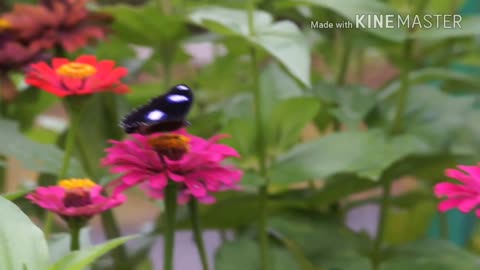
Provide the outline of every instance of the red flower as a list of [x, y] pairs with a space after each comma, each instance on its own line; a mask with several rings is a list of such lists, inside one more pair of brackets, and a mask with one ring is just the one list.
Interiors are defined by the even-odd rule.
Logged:
[[154, 134], [147, 136], [136, 134], [132, 135], [134, 139], [122, 141], [111, 141], [114, 145], [107, 149], [107, 156], [103, 159], [102, 163], [111, 167], [112, 173], [123, 173], [123, 176], [112, 184], [117, 187], [114, 192], [119, 192], [139, 184], [151, 198], [163, 199], [165, 188], [169, 180], [176, 182], [179, 186], [178, 202], [184, 204], [192, 198], [207, 204], [215, 202], [212, 193], [230, 189], [237, 189], [237, 185], [242, 176], [242, 171], [232, 166], [221, 164], [225, 159], [231, 157], [239, 157], [237, 151], [229, 146], [217, 143], [223, 137], [219, 135], [213, 137], [208, 140], [189, 134], [182, 130], [174, 133], [160, 134]]
[[26, 198], [43, 208], [53, 212], [65, 219], [74, 218], [81, 218], [86, 220], [95, 215], [120, 205], [127, 199], [123, 194], [116, 194], [110, 197], [101, 196], [102, 186], [96, 184], [89, 179], [70, 179], [60, 181], [57, 186], [40, 187], [34, 192], [26, 196]]
[[121, 78], [127, 75], [128, 71], [125, 67], [115, 67], [115, 62], [110, 60], [97, 61], [96, 56], [86, 55], [82, 55], [72, 62], [64, 58], [54, 58], [52, 62], [52, 67], [44, 62], [35, 63], [30, 66], [31, 68], [26, 77], [26, 83], [61, 97], [72, 95], [81, 95], [90, 94], [98, 92], [110, 91], [121, 94], [128, 92], [129, 88], [120, 82]]
[[[439, 211], [444, 212], [454, 208], [458, 208], [462, 212], [466, 213], [476, 209], [479, 204], [480, 206], [480, 166], [470, 166], [460, 165], [457, 167], [461, 170], [451, 169], [446, 170], [445, 174], [449, 177], [457, 180], [461, 182], [461, 184], [456, 184], [448, 182], [442, 182], [435, 185], [434, 190], [437, 197], [448, 197], [438, 205]], [[476, 215], [480, 218], [480, 210], [476, 210]]]

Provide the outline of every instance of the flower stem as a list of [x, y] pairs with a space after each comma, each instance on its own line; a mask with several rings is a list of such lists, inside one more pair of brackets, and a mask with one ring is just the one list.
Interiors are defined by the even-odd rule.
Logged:
[[70, 162], [71, 156], [72, 156], [75, 143], [75, 138], [77, 130], [79, 125], [80, 115], [81, 115], [79, 111], [73, 110], [71, 112], [71, 119], [70, 128], [67, 134], [67, 136], [65, 146], [64, 156], [62, 166], [58, 175], [58, 179], [60, 180], [64, 178], [68, 173]]
[[[259, 189], [259, 215], [258, 224], [260, 247], [260, 270], [267, 270], [270, 268], [269, 261], [269, 250], [267, 217], [268, 195], [269, 178], [267, 174], [266, 151], [266, 147], [264, 135], [263, 124], [262, 95], [260, 87], [260, 79], [259, 75], [257, 53], [255, 45], [250, 45], [251, 69], [253, 81], [254, 107], [255, 113], [256, 135], [256, 139], [258, 152], [259, 170], [260, 176], [264, 179], [264, 183]], [[255, 36], [254, 21], [255, 4], [253, 0], [248, 0], [248, 18], [249, 32], [251, 36]]]
[[[410, 61], [413, 43], [409, 38], [404, 45], [404, 63], [401, 76], [401, 84], [402, 86], [398, 98], [397, 109], [390, 132], [390, 135], [395, 135], [403, 131], [403, 123], [404, 113], [406, 108], [409, 89], [410, 88], [409, 81]], [[384, 231], [390, 203], [391, 181], [389, 181], [383, 185], [383, 193], [381, 205], [379, 221], [378, 224], [376, 237], [374, 241], [373, 254], [372, 260], [373, 264], [373, 269], [375, 270], [379, 269], [382, 255], [382, 248]]]
[[69, 226], [71, 238], [70, 243], [70, 251], [72, 251], [79, 250], [80, 248], [80, 240], [79, 242], [80, 236], [80, 232], [81, 226], [77, 226], [79, 225], [73, 220], [69, 222]]
[[[72, 99], [70, 103], [67, 99], [66, 102], [66, 106], [69, 107], [70, 119], [70, 127], [67, 133], [64, 154], [63, 158], [62, 165], [58, 174], [58, 181], [66, 177], [68, 173], [70, 162], [75, 144], [75, 138], [78, 128], [80, 124], [81, 116], [81, 105], [77, 104], [73, 104], [76, 102]], [[43, 230], [46, 238], [48, 238], [51, 232], [53, 224], [54, 214], [50, 212], [47, 212], [46, 221], [45, 219]]]
[[6, 157], [2, 155], [0, 155], [0, 162], [4, 162], [6, 164], [1, 165], [0, 166], [0, 193], [2, 193], [5, 191], [7, 182], [6, 180], [7, 176], [7, 170], [6, 170], [8, 161]]
[[177, 187], [175, 182], [170, 181], [165, 191], [165, 215], [164, 252], [164, 265], [163, 270], [173, 270], [173, 257], [174, 253], [175, 231], [176, 216], [177, 200]]
[[345, 85], [346, 78], [349, 65], [352, 51], [352, 40], [348, 37], [346, 32], [344, 31], [342, 36], [343, 42], [343, 49], [342, 54], [340, 60], [339, 67], [336, 78], [336, 85], [341, 86]]
[[[121, 232], [111, 209], [101, 214], [101, 220], [103, 229], [107, 239], [113, 239], [117, 238], [121, 236]], [[127, 260], [128, 256], [127, 252], [124, 246], [122, 245], [112, 250], [112, 255], [114, 263], [114, 268], [117, 270], [124, 270], [131, 269], [129, 266], [129, 261]]]
[[201, 227], [199, 214], [198, 211], [198, 201], [194, 199], [191, 199], [188, 206], [189, 206], [190, 216], [192, 224], [193, 231], [195, 242], [197, 246], [203, 269], [204, 270], [209, 270], [209, 268], [208, 259], [206, 254], [205, 247], [203, 239], [203, 235]]
[[449, 229], [448, 218], [447, 213], [439, 213], [440, 227], [440, 234], [442, 239], [445, 240], [449, 240]]
[[409, 90], [409, 81], [410, 59], [412, 48], [412, 44], [413, 46], [412, 40], [406, 40], [404, 47], [404, 64], [402, 69], [401, 80], [401, 89], [398, 96], [397, 110], [393, 122], [391, 133], [393, 135], [400, 133], [403, 129], [403, 119], [406, 107]]
[[382, 252], [381, 254], [382, 249], [383, 239], [386, 222], [388, 216], [388, 212], [390, 203], [390, 199], [391, 183], [389, 182], [384, 184], [383, 188], [383, 192], [380, 210], [377, 228], [376, 234], [376, 238], [374, 239], [373, 254], [372, 260], [373, 268], [375, 270], [379, 269], [381, 258]]

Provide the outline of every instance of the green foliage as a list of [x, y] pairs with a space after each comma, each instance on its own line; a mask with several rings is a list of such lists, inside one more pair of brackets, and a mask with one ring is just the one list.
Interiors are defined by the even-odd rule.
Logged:
[[[132, 91], [124, 96], [106, 93], [90, 95], [84, 108], [68, 176], [89, 177], [106, 187], [115, 177], [99, 164], [109, 140], [121, 140], [125, 135], [118, 125], [120, 120], [130, 109], [144, 104], [176, 83], [186, 83], [193, 89], [195, 97], [194, 107], [188, 117], [190, 133], [205, 137], [221, 133], [230, 134], [222, 142], [236, 149], [242, 157], [229, 161], [245, 171], [239, 190], [216, 194], [216, 204], [199, 206], [202, 227], [235, 232], [235, 238], [222, 244], [215, 256], [215, 270], [261, 269], [260, 232], [255, 225], [259, 218], [261, 195], [258, 189], [269, 178], [270, 184], [266, 191], [270, 270], [382, 270], [477, 269], [479, 264], [478, 256], [445, 241], [425, 240], [437, 209], [431, 186], [445, 178], [444, 170], [460, 164], [476, 164], [480, 159], [479, 53], [480, 15], [463, 16], [461, 29], [417, 28], [311, 29], [311, 22], [355, 22], [358, 15], [414, 14], [452, 14], [461, 9], [466, 1], [353, 0], [173, 1], [103, 0], [89, 6], [93, 10], [110, 13], [113, 17], [108, 39], [68, 55], [93, 54], [100, 59], [111, 59], [130, 70], [126, 82]], [[68, 252], [70, 236], [54, 227], [47, 244], [41, 232], [12, 202], [41, 218], [41, 213], [23, 198], [31, 189], [23, 187], [13, 192], [5, 192], [5, 179], [10, 177], [10, 160], [18, 160], [24, 168], [39, 174], [38, 185], [52, 184], [62, 164], [65, 134], [41, 125], [37, 117], [47, 112], [59, 115], [61, 105], [68, 113], [69, 105], [49, 93], [25, 86], [24, 74], [8, 73], [18, 86], [18, 95], [13, 102], [0, 101], [0, 219], [0, 270], [37, 270], [110, 269], [99, 258], [111, 251], [115, 268], [154, 269], [148, 256], [163, 225], [156, 224], [147, 238], [129, 252], [114, 252], [131, 237], [118, 238], [93, 247], [88, 240], [88, 229], [81, 232], [83, 250]], [[345, 213], [360, 205], [386, 203], [375, 190], [357, 198], [356, 194], [390, 184], [407, 176], [415, 179], [415, 188], [389, 197], [389, 207], [384, 218], [382, 239], [376, 240], [345, 227]], [[192, 225], [188, 216], [181, 211], [177, 218], [177, 229], [190, 229]], [[117, 229], [104, 218], [104, 229], [110, 237]], [[261, 148], [265, 150], [265, 163], [259, 155]], [[256, 96], [261, 96], [261, 104], [256, 105]], [[251, 74], [254, 65], [260, 74]], [[258, 59], [251, 59], [253, 49]], [[8, 7], [0, 2], [2, 11]], [[257, 134], [263, 134], [263, 144]]]
[[[397, 12], [389, 6], [380, 1], [364, 0], [348, 0], [339, 2], [334, 0], [290, 0], [286, 1], [288, 5], [293, 5], [306, 4], [327, 9], [332, 11], [350, 21], [355, 22], [358, 15], [368, 14], [372, 15], [389, 14], [397, 14]], [[399, 28], [389, 29], [378, 27], [368, 27], [363, 30], [370, 32], [372, 34], [387, 40], [395, 42], [400, 42], [405, 40], [407, 36], [406, 30]]]
[[310, 60], [308, 47], [304, 36], [295, 24], [289, 21], [273, 22], [272, 16], [266, 12], [256, 11], [253, 16], [253, 22], [254, 32], [250, 32], [247, 13], [243, 10], [238, 10], [212, 6], [212, 7], [199, 8], [190, 14], [190, 19], [195, 23], [203, 26], [215, 32], [228, 36], [239, 36], [251, 43], [260, 46], [285, 66], [288, 71], [304, 84], [310, 86]]
[[381, 130], [372, 130], [366, 131], [344, 132], [328, 135], [307, 143], [299, 144], [286, 153], [282, 155], [276, 160], [272, 166], [272, 178], [275, 183], [289, 184], [302, 181], [327, 177], [342, 172], [354, 173], [362, 177], [368, 178], [374, 181], [379, 180], [381, 173], [396, 161], [411, 154], [426, 152], [429, 150], [428, 146], [423, 142], [414, 136], [410, 135], [403, 135], [392, 138], [388, 138]]
[[472, 270], [478, 268], [478, 258], [474, 255], [448, 242], [435, 240], [426, 240], [390, 249], [388, 253], [388, 257], [379, 269], [386, 270], [415, 269], [436, 270], [459, 269]]
[[[233, 270], [250, 269], [254, 270], [259, 269], [259, 250], [258, 245], [254, 241], [247, 239], [240, 239], [232, 243], [228, 243], [219, 250], [216, 256], [216, 262], [215, 260], [216, 269], [223, 270]], [[292, 256], [285, 249], [273, 248], [270, 255], [270, 258], [273, 269], [284, 270], [300, 270]]]
[[48, 269], [51, 270], [80, 270], [84, 269], [90, 265], [98, 258], [115, 248], [135, 238], [135, 236], [127, 236], [108, 241], [102, 244], [76, 251], [70, 253], [59, 260]]
[[0, 269], [19, 270], [29, 269], [34, 270], [41, 270], [45, 269], [48, 263], [48, 251], [47, 244], [43, 236], [43, 232], [33, 224], [30, 220], [16, 205], [0, 196], [0, 211], [3, 217], [0, 223]]
[[[63, 152], [55, 146], [51, 145], [37, 143], [23, 136], [18, 129], [18, 124], [10, 120], [2, 119], [0, 117], [0, 126], [2, 126], [2, 132], [0, 132], [0, 140], [8, 143], [0, 144], [0, 154], [14, 157], [20, 161], [25, 168], [36, 171], [46, 173], [57, 174], [61, 165], [63, 156]], [[74, 175], [83, 175], [83, 170], [76, 160], [72, 160], [72, 163], [69, 174]]]

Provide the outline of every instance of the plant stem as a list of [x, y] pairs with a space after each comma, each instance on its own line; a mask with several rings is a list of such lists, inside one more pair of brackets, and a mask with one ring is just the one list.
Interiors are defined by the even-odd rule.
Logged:
[[383, 188], [383, 192], [380, 211], [378, 224], [377, 226], [376, 237], [374, 241], [373, 252], [373, 256], [372, 260], [373, 268], [375, 270], [379, 269], [382, 254], [381, 252], [383, 241], [384, 232], [389, 209], [390, 199], [391, 183], [389, 182], [384, 184]]
[[71, 220], [69, 223], [70, 235], [71, 235], [70, 246], [70, 251], [72, 251], [79, 250], [80, 248], [80, 240], [79, 242], [80, 236], [80, 232], [81, 226], [78, 226], [78, 224], [76, 224], [75, 220]]
[[[58, 180], [62, 180], [67, 176], [73, 151], [75, 144], [75, 137], [80, 123], [82, 111], [81, 105], [75, 104], [75, 100], [66, 100], [66, 106], [69, 107], [70, 121], [70, 127], [68, 131], [65, 143], [64, 154], [61, 168], [57, 176]], [[45, 219], [43, 230], [46, 238], [48, 238], [51, 232], [53, 224], [54, 216], [53, 212], [47, 212], [46, 221]]]
[[410, 61], [412, 49], [412, 44], [413, 46], [412, 40], [406, 40], [404, 47], [404, 64], [402, 69], [401, 80], [401, 84], [402, 86], [398, 97], [397, 110], [394, 118], [393, 123], [391, 130], [391, 134], [394, 135], [402, 132], [403, 128], [403, 119], [406, 107], [409, 90], [409, 79]]
[[80, 117], [81, 115], [79, 111], [72, 110], [71, 113], [71, 119], [70, 128], [67, 134], [67, 139], [66, 137], [64, 156], [62, 166], [58, 175], [58, 179], [60, 180], [64, 178], [65, 178], [68, 173], [68, 168], [69, 170], [71, 156], [72, 156], [75, 143], [75, 138], [76, 134], [79, 124]]
[[163, 62], [164, 81], [164, 85], [165, 89], [169, 89], [170, 87], [171, 80], [172, 74], [172, 66], [170, 62], [170, 59], [164, 59]]
[[[250, 45], [251, 68], [253, 81], [254, 107], [255, 112], [256, 134], [257, 150], [258, 148], [259, 172], [261, 177], [264, 178], [264, 184], [259, 189], [259, 216], [258, 225], [260, 245], [260, 269], [265, 270], [269, 270], [269, 250], [267, 218], [268, 194], [269, 178], [267, 174], [266, 153], [266, 147], [264, 135], [263, 124], [262, 96], [260, 86], [260, 79], [259, 75], [257, 53], [255, 45]], [[254, 0], [248, 0], [248, 17], [249, 33], [252, 37], [255, 35], [254, 22], [255, 5]]]
[[449, 230], [448, 217], [446, 213], [439, 213], [440, 234], [442, 239], [445, 240], [449, 240]]
[[0, 155], [0, 162], [2, 162], [5, 164], [1, 165], [0, 166], [0, 193], [3, 193], [6, 189], [7, 181], [7, 164], [6, 164], [8, 161], [6, 157], [2, 155]]
[[343, 42], [343, 51], [340, 60], [339, 67], [336, 78], [336, 83], [338, 86], [342, 86], [345, 84], [346, 78], [347, 73], [350, 61], [350, 58], [352, 50], [352, 40], [350, 40], [347, 36], [345, 31], [343, 31], [343, 36], [342, 34]]
[[365, 62], [365, 49], [361, 48], [355, 53], [357, 54], [356, 69], [356, 77], [357, 83], [361, 83], [362, 82], [364, 73], [363, 73]]
[[[404, 113], [406, 108], [409, 89], [409, 80], [410, 62], [413, 43], [409, 38], [405, 43], [403, 52], [404, 60], [401, 77], [401, 82], [402, 86], [398, 98], [397, 109], [390, 132], [390, 135], [395, 135], [403, 131], [403, 121]], [[384, 234], [386, 220], [388, 216], [389, 205], [390, 203], [391, 181], [389, 181], [383, 185], [383, 192], [380, 213], [379, 221], [378, 223], [376, 237], [374, 241], [373, 254], [372, 261], [374, 270], [379, 269], [382, 253], [383, 236]]]
[[[101, 220], [103, 229], [107, 239], [113, 239], [117, 238], [121, 236], [121, 232], [111, 209], [101, 214]], [[122, 245], [112, 250], [112, 254], [114, 265], [116, 270], [125, 270], [130, 269], [129, 264], [127, 251], [123, 245]]]
[[177, 187], [175, 182], [170, 181], [165, 191], [165, 222], [164, 247], [164, 265], [163, 270], [173, 270], [173, 257], [174, 253], [175, 233], [176, 214], [177, 202]]
[[208, 258], [207, 257], [204, 244], [203, 237], [198, 210], [198, 204], [197, 200], [193, 199], [191, 199], [188, 206], [189, 206], [191, 222], [192, 222], [192, 226], [195, 242], [197, 246], [203, 269], [204, 270], [209, 270]]

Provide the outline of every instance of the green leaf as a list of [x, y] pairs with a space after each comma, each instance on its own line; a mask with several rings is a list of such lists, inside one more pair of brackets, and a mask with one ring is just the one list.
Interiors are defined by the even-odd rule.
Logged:
[[[319, 109], [319, 101], [311, 98], [304, 97], [303, 90], [295, 80], [294, 80], [283, 71], [278, 64], [273, 63], [268, 65], [261, 75], [262, 110], [263, 120], [268, 130], [266, 135], [275, 155], [297, 140], [303, 127], [315, 116], [311, 113], [314, 113]], [[255, 156], [256, 151], [255, 142], [255, 129], [252, 99], [251, 95], [245, 94], [239, 94], [222, 104], [223, 114], [227, 120], [223, 131], [234, 136], [225, 140], [229, 144], [234, 147], [245, 157]], [[306, 101], [305, 106], [300, 107], [302, 101]], [[280, 134], [275, 134], [278, 132], [283, 132]]]
[[147, 83], [141, 83], [129, 85], [132, 91], [126, 95], [129, 102], [133, 107], [136, 107], [144, 104], [153, 98], [159, 95], [164, 87], [164, 82], [149, 82]]
[[277, 104], [283, 100], [295, 97], [300, 97], [304, 95], [304, 90], [292, 77], [288, 76], [284, 70], [280, 66], [274, 62], [272, 62], [263, 70], [260, 79], [261, 83], [262, 103], [262, 110], [264, 113], [264, 121], [270, 120], [270, 114], [273, 109]]
[[289, 239], [278, 233], [273, 233], [273, 236], [281, 242], [285, 247], [293, 256], [297, 262], [297, 263], [300, 267], [301, 270], [321, 270], [313, 265], [311, 261], [307, 258], [306, 257], [302, 249], [293, 240]]
[[0, 211], [2, 217], [0, 224], [0, 269], [17, 270], [41, 270], [45, 269], [48, 262], [48, 251], [47, 244], [43, 236], [43, 232], [30, 221], [29, 217], [24, 214], [15, 204], [0, 196]]
[[343, 132], [325, 136], [310, 142], [297, 145], [292, 149], [278, 158], [273, 164], [271, 170], [271, 178], [273, 183], [282, 184], [289, 184], [314, 179], [323, 178], [340, 173], [352, 173], [375, 181], [379, 179], [383, 171], [396, 161], [408, 155], [415, 153], [420, 153], [429, 150], [426, 144], [415, 137], [410, 135], [403, 135], [392, 138], [390, 138], [379, 130], [371, 130], [363, 132]]
[[8, 193], [0, 195], [3, 197], [8, 200], [13, 201], [22, 197], [23, 197], [32, 191], [34, 189], [25, 189], [27, 190], [22, 190]]
[[[356, 26], [357, 17], [363, 15], [374, 15], [397, 14], [397, 12], [381, 1], [371, 0], [344, 0], [340, 1], [332, 0], [290, 0], [289, 2], [295, 5], [304, 4], [316, 6], [330, 10], [342, 16], [352, 22], [357, 30], [358, 29], [362, 29], [361, 24], [357, 29]], [[364, 30], [374, 35], [387, 40], [395, 42], [401, 42], [405, 40], [407, 36], [405, 29], [397, 28], [390, 29], [378, 27], [366, 27]], [[362, 21], [366, 22], [367, 18]], [[325, 21], [318, 21], [321, 23]]]
[[251, 41], [263, 48], [285, 66], [290, 73], [306, 86], [310, 86], [310, 59], [308, 43], [305, 37], [298, 27], [293, 22], [287, 21], [282, 21], [257, 29], [254, 36], [251, 37]]
[[[2, 132], [0, 132], [0, 141], [7, 142], [7, 143], [0, 144], [0, 154], [14, 157], [20, 161], [24, 167], [34, 171], [48, 173], [56, 175], [60, 169], [63, 158], [63, 152], [53, 145], [41, 144], [32, 141], [19, 132], [17, 123], [12, 121], [0, 118], [0, 125], [2, 128]], [[74, 159], [72, 159], [69, 174], [83, 176], [83, 171], [79, 163]]]
[[239, 36], [253, 44], [262, 48], [279, 61], [289, 72], [306, 86], [310, 86], [310, 60], [308, 43], [305, 37], [298, 27], [293, 23], [289, 21], [284, 21], [274, 22], [271, 15], [262, 11], [255, 11], [253, 15], [253, 21], [255, 33], [249, 32], [247, 11], [234, 9], [211, 6], [195, 9], [189, 16], [191, 21], [213, 31], [224, 35]]
[[127, 237], [122, 237], [111, 240], [103, 244], [72, 252], [67, 255], [58, 261], [49, 268], [49, 270], [82, 270], [90, 265], [98, 258], [107, 253], [113, 249], [137, 237], [138, 236], [125, 236]]
[[[475, 100], [472, 95], [450, 95], [432, 86], [426, 85], [419, 85], [411, 88], [408, 97], [408, 104], [404, 115], [405, 128], [408, 132], [422, 139], [434, 148], [441, 150], [448, 149], [454, 142], [457, 135], [465, 132], [463, 129], [467, 123], [465, 120], [468, 119], [469, 114], [473, 111]], [[384, 110], [382, 114], [385, 118], [386, 123], [390, 122], [393, 118], [395, 108], [393, 99], [391, 102], [383, 103]]]
[[231, 146], [237, 150], [243, 157], [250, 157], [254, 155], [255, 151], [255, 132], [253, 123], [253, 119], [231, 119], [224, 127], [221, 133], [229, 134], [233, 136], [224, 139], [223, 142]]
[[82, 163], [89, 177], [96, 178], [97, 181], [106, 174], [106, 169], [100, 166], [100, 161], [105, 155], [104, 151], [109, 145], [108, 140], [113, 139], [119, 139], [124, 135], [118, 124], [120, 117], [126, 112], [125, 100], [123, 96], [116, 95], [112, 93], [103, 93], [91, 96], [82, 113], [82, 117], [76, 140], [76, 156]]
[[344, 124], [350, 129], [359, 129], [361, 124], [369, 112], [373, 109], [376, 104], [376, 92], [372, 89], [360, 86], [337, 87], [320, 83], [313, 89], [313, 93], [321, 98], [325, 102], [333, 103], [334, 107], [329, 109], [329, 112], [337, 118], [340, 122]]
[[334, 176], [326, 178], [325, 185], [320, 189], [315, 191], [308, 197], [308, 201], [317, 205], [327, 205], [336, 202], [340, 199], [344, 198], [349, 195], [373, 188], [377, 183], [367, 180], [369, 179], [360, 178], [357, 176], [349, 174], [339, 174]]
[[[51, 264], [56, 262], [65, 256], [70, 253], [70, 243], [71, 235], [68, 233], [58, 233], [51, 235], [48, 241], [50, 260]], [[90, 227], [83, 227], [80, 232], [80, 246], [82, 249], [86, 249], [91, 246], [90, 239]]]
[[[221, 194], [217, 194], [218, 200], [214, 205], [200, 207], [200, 214], [202, 222], [202, 226], [206, 228], [219, 228], [226, 229], [234, 227], [246, 226], [255, 221], [258, 217], [258, 213], [252, 210], [258, 206], [258, 198], [255, 194], [232, 192], [224, 192]], [[288, 208], [305, 208], [305, 202], [300, 200], [291, 200], [279, 198], [270, 200], [269, 205], [268, 214], [271, 215], [278, 213]], [[178, 225], [182, 228], [188, 228], [191, 226], [189, 218], [181, 221]]]
[[[462, 17], [460, 24], [461, 27], [457, 27], [453, 28], [443, 27], [421, 28], [410, 35], [414, 39], [425, 41], [432, 41], [437, 42], [448, 39], [457, 38], [474, 37], [480, 35], [480, 30], [478, 26], [480, 23], [480, 16], [472, 16], [468, 17]], [[446, 25], [454, 25], [452, 23]]]
[[384, 238], [387, 243], [394, 244], [398, 244], [410, 242], [423, 237], [430, 226], [433, 218], [436, 212], [436, 203], [433, 199], [429, 201], [417, 201], [413, 207], [409, 208], [398, 208], [392, 207], [388, 214], [385, 227]]
[[345, 270], [355, 269], [362, 270], [371, 270], [369, 257], [361, 255], [371, 248], [371, 243], [366, 235], [356, 234], [345, 227], [340, 221], [336, 221], [330, 217], [325, 216], [312, 218], [308, 215], [302, 215], [298, 214], [287, 215], [274, 217], [269, 219], [269, 225], [274, 231], [279, 233], [290, 240], [295, 242], [303, 251], [306, 257], [318, 267], [328, 270], [332, 269]]
[[480, 262], [477, 256], [471, 253], [446, 241], [434, 240], [425, 240], [403, 246], [391, 248], [387, 254], [387, 258], [381, 265], [380, 270], [403, 270], [408, 269], [417, 270], [449, 270], [453, 269], [472, 270], [478, 269]]
[[[465, 83], [469, 85], [474, 88], [480, 88], [480, 79], [464, 73], [449, 69], [433, 67], [429, 67], [409, 73], [409, 82], [412, 87], [415, 84], [419, 84], [432, 81], [449, 81]], [[395, 95], [401, 88], [401, 84], [400, 80], [393, 80], [383, 88], [383, 89], [377, 96], [379, 100], [384, 100], [395, 97]]]
[[161, 13], [161, 12], [157, 5], [152, 3], [137, 7], [134, 7], [126, 5], [116, 5], [103, 8], [102, 10], [112, 14], [115, 18], [115, 20], [112, 27], [117, 37], [132, 44], [150, 46], [156, 48], [163, 43], [177, 42], [185, 33], [185, 25], [183, 22], [183, 18], [179, 16], [167, 16]]
[[278, 152], [282, 150], [286, 149], [299, 140], [302, 131], [308, 122], [312, 121], [318, 111], [320, 104], [315, 98], [303, 97], [298, 98], [293, 98], [282, 101], [276, 105], [271, 113], [270, 119], [267, 123], [267, 135], [266, 135], [268, 144]]
[[135, 58], [135, 53], [131, 45], [125, 42], [117, 37], [112, 37], [108, 39], [103, 41], [96, 46], [94, 52], [90, 52], [95, 54], [98, 59], [107, 59], [114, 60], [121, 63], [121, 62], [131, 58]]
[[56, 102], [58, 102], [58, 98], [51, 94], [40, 90], [36, 88], [29, 88], [26, 90], [21, 92], [16, 98], [14, 103], [13, 103], [11, 115], [13, 119], [18, 120], [20, 124], [20, 128], [23, 130], [31, 128], [36, 117], [50, 107]]
[[[260, 265], [259, 248], [255, 241], [244, 238], [233, 242], [228, 242], [221, 247], [218, 251], [215, 258], [215, 270], [243, 270], [247, 269], [252, 270], [261, 270]], [[270, 249], [270, 264], [272, 269], [279, 270], [298, 270], [300, 269], [290, 253], [284, 249], [277, 248], [272, 246]]]

